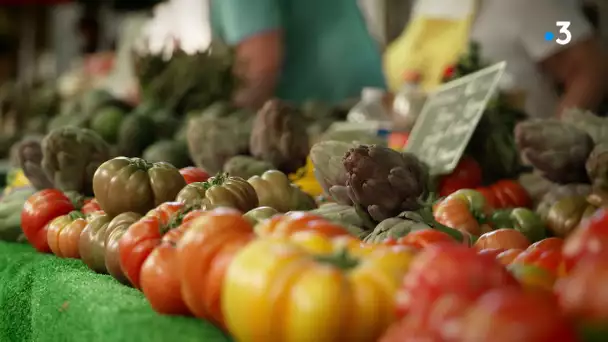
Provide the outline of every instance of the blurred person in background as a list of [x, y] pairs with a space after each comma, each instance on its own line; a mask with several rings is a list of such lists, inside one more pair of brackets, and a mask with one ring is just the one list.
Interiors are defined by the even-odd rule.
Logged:
[[244, 85], [235, 100], [240, 105], [256, 108], [273, 96], [298, 103], [311, 98], [334, 103], [359, 95], [363, 87], [384, 87], [380, 47], [371, 36], [357, 1], [349, 0], [257, 0], [211, 0], [211, 21], [214, 35], [235, 47], [237, 60], [237, 72], [244, 80]]
[[[413, 72], [422, 75], [422, 84], [427, 91], [439, 85], [446, 69], [455, 63], [460, 55], [465, 52], [470, 40], [479, 43], [483, 60], [493, 63], [507, 61], [506, 77], [511, 83], [509, 91], [519, 94], [519, 104], [531, 117], [549, 117], [557, 115], [567, 108], [574, 107], [595, 110], [606, 93], [607, 59], [591, 26], [582, 13], [579, 0], [417, 0], [414, 5], [412, 16], [403, 34], [390, 45], [385, 54], [385, 68], [389, 85], [392, 90], [398, 90], [403, 83], [402, 75]], [[556, 21], [568, 21], [570, 40], [566, 45], [557, 44], [556, 39], [565, 39], [567, 34], [556, 25]], [[563, 91], [560, 97], [556, 87], [556, 83]], [[552, 32], [547, 40], [545, 32]]]

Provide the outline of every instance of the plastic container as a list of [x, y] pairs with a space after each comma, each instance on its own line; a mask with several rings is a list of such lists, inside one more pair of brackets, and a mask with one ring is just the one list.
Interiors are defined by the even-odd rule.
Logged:
[[347, 116], [347, 121], [351, 123], [374, 123], [374, 126], [379, 128], [390, 129], [392, 125], [391, 113], [385, 104], [385, 99], [388, 95], [384, 90], [376, 88], [364, 88], [362, 91], [361, 101], [350, 110]]
[[393, 117], [393, 126], [395, 130], [408, 132], [412, 129], [417, 118], [422, 110], [426, 100], [427, 96], [420, 84], [421, 80], [420, 74], [416, 73], [409, 73], [404, 76], [404, 83], [401, 89], [395, 96], [392, 107]]

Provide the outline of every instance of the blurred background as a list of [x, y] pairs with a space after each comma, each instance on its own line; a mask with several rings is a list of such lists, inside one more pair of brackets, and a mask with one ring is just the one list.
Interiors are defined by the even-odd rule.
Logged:
[[[145, 31], [156, 48], [167, 43], [170, 36], [179, 37], [185, 50], [204, 45], [209, 36], [208, 21], [206, 13], [207, 0], [134, 0], [126, 1], [104, 0], [0, 0], [0, 82], [16, 79], [29, 83], [39, 78], [57, 77], [78, 66], [88, 62], [95, 72], [107, 71], [110, 53], [115, 51], [120, 41], [133, 40], [129, 36], [148, 21], [155, 22]], [[361, 5], [373, 35], [385, 46], [398, 36], [406, 25], [413, 0], [361, 0]], [[608, 1], [596, 0], [585, 1], [573, 0], [579, 2], [588, 18], [595, 26], [604, 43], [608, 46]]]

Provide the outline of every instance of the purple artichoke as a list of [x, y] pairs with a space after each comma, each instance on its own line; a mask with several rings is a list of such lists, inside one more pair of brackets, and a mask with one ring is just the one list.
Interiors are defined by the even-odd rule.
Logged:
[[346, 188], [349, 196], [359, 210], [368, 215], [374, 220], [378, 222], [398, 215], [402, 212], [420, 209], [420, 199], [427, 194], [429, 181], [428, 167], [411, 154], [398, 152], [389, 148], [375, 145], [360, 145], [349, 150], [343, 158], [343, 164], [347, 174]]
[[294, 107], [280, 100], [274, 99], [268, 101], [257, 114], [254, 122], [250, 140], [250, 151], [252, 155], [258, 159], [266, 161], [270, 163], [280, 170], [287, 174], [292, 173], [304, 166], [310, 149], [306, 122], [301, 111]]
[[16, 153], [19, 165], [19, 167], [23, 170], [24, 174], [35, 189], [39, 190], [49, 188], [53, 188], [53, 184], [44, 171], [41, 166], [43, 156], [41, 144], [42, 137], [26, 137], [16, 145]]
[[515, 131], [516, 142], [521, 152], [523, 161], [530, 163], [534, 168], [541, 172], [544, 177], [556, 183], [585, 183], [588, 179], [585, 168], [585, 163], [593, 147], [593, 141], [587, 133], [572, 125], [556, 120], [531, 120], [522, 122], [517, 125]]

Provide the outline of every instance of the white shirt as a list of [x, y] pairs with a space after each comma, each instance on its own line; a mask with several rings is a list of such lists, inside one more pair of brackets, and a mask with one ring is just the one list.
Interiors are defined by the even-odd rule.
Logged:
[[[577, 6], [576, 1], [556, 0], [484, 0], [477, 14], [477, 18], [472, 30], [471, 39], [479, 43], [483, 57], [487, 60], [492, 62], [507, 61], [506, 75], [511, 79], [513, 89], [524, 91], [526, 95], [525, 110], [532, 117], [550, 117], [555, 115], [557, 109], [558, 97], [555, 88], [555, 81], [551, 79], [538, 68], [540, 62], [573, 44], [592, 35], [592, 29]], [[555, 40], [549, 41], [545, 40], [545, 32], [552, 32], [556, 38], [563, 36], [558, 34], [559, 29], [556, 25], [556, 21], [567, 21], [571, 23], [569, 29], [572, 35], [571, 42], [564, 46], [557, 44]]]

